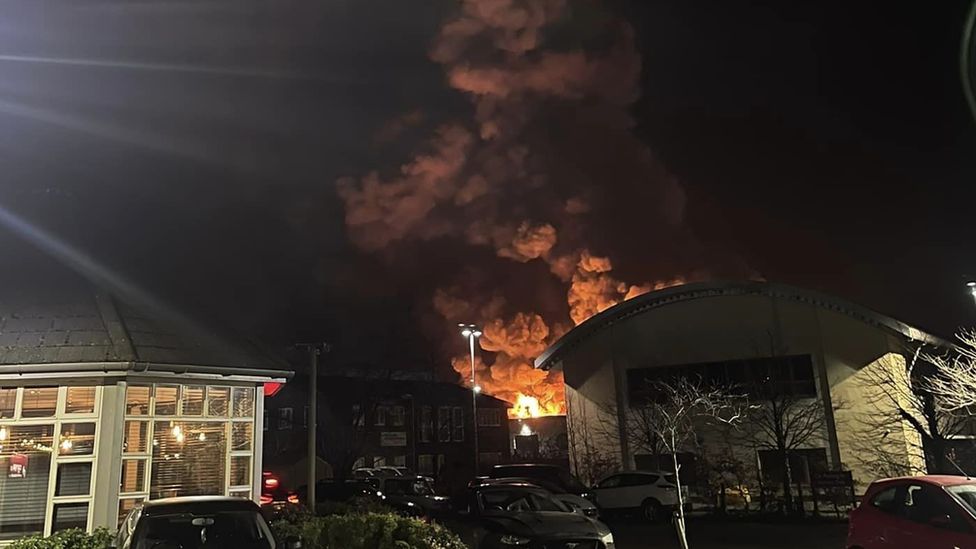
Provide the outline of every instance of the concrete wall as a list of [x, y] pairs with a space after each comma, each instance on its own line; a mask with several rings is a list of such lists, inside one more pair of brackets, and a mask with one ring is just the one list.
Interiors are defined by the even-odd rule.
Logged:
[[[568, 420], [574, 468], [579, 466], [576, 454], [584, 444], [578, 435], [589, 431], [589, 441], [610, 452], [622, 467], [633, 467], [633, 453], [619, 435], [612, 441], [613, 426], [618, 428], [627, 393], [625, 373], [627, 369], [763, 357], [808, 354], [812, 357], [818, 389], [831, 428], [821, 434], [831, 468], [851, 468], [859, 481], [871, 481], [873, 476], [856, 462], [851, 425], [859, 414], [869, 413], [859, 395], [858, 372], [887, 356], [889, 360], [903, 351], [897, 339], [886, 331], [840, 312], [816, 304], [760, 295], [702, 297], [660, 306], [618, 321], [585, 339], [561, 357], [567, 386]], [[908, 435], [900, 430], [886, 444], [904, 445]], [[744, 458], [755, 460], [754, 449], [735, 448]], [[918, 463], [906, 455], [906, 465], [914, 467]], [[876, 398], [871, 408], [881, 405]]]

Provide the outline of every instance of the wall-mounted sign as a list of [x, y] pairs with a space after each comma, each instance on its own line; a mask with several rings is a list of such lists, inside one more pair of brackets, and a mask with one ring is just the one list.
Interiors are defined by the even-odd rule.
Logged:
[[15, 454], [10, 456], [10, 461], [8, 469], [8, 478], [24, 478], [27, 476], [28, 460], [28, 456], [24, 454]]
[[380, 432], [380, 446], [385, 447], [405, 447], [407, 444], [407, 439], [406, 432]]

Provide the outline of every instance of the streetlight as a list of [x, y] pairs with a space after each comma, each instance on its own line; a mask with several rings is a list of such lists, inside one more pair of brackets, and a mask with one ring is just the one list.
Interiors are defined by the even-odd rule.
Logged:
[[966, 283], [969, 289], [970, 293], [975, 301], [976, 301], [976, 281], [970, 281]]
[[477, 418], [477, 395], [481, 392], [481, 388], [476, 381], [475, 358], [475, 340], [480, 337], [482, 333], [475, 324], [458, 324], [461, 335], [467, 339], [469, 343], [471, 370], [472, 408], [473, 432], [475, 474], [477, 475], [479, 471], [478, 421]]

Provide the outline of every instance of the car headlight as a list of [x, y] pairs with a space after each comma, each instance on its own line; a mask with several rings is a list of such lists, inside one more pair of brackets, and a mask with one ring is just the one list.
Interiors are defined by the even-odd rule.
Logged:
[[609, 545], [614, 543], [614, 539], [612, 533], [607, 533], [601, 537], [601, 542], [606, 545]]
[[500, 540], [501, 545], [518, 546], [528, 545], [532, 541], [528, 538], [512, 535], [503, 535]]

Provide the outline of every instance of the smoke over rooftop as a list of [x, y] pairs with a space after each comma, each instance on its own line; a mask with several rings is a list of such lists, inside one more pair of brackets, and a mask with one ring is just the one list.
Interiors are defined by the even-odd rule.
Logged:
[[[445, 84], [470, 101], [470, 117], [440, 122], [397, 171], [382, 167], [361, 176], [341, 178], [336, 185], [345, 205], [348, 236], [357, 247], [384, 259], [392, 270], [401, 268], [406, 249], [422, 255], [436, 282], [428, 303], [445, 328], [438, 335], [458, 337], [447, 331], [458, 322], [476, 322], [484, 327], [477, 376], [484, 391], [520, 404], [537, 398], [540, 408], [517, 413], [560, 413], [565, 410], [561, 373], [534, 371], [532, 359], [574, 325], [619, 302], [651, 290], [706, 276], [704, 253], [683, 221], [687, 197], [682, 187], [633, 132], [634, 120], [629, 110], [639, 96], [640, 59], [631, 27], [595, 2], [560, 0], [463, 0], [456, 15], [444, 22], [430, 48], [430, 59], [444, 68]], [[445, 337], [445, 350], [461, 354], [452, 362], [464, 379], [470, 367], [459, 341]], [[616, 258], [625, 258], [638, 281], [626, 281], [614, 271]], [[562, 294], [561, 304], [551, 298]]]

